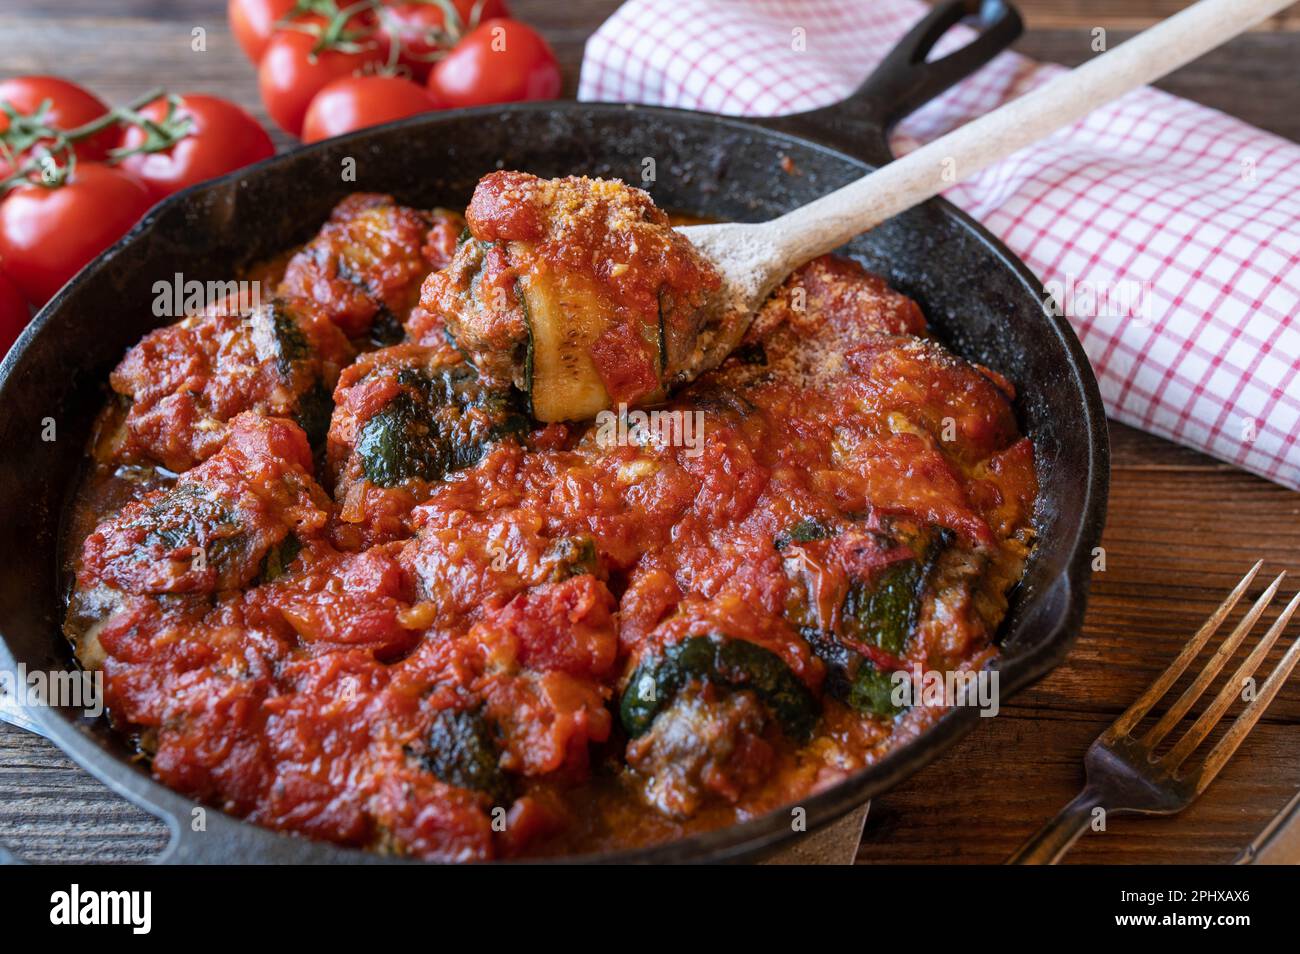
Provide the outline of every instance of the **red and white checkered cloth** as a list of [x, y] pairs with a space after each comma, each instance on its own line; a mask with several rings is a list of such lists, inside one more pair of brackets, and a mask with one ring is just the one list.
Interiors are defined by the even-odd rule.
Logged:
[[[1097, 110], [1083, 121], [951, 188], [945, 195], [1000, 237], [1040, 277], [1071, 321], [1091, 360], [1110, 416], [1215, 456], [1290, 487], [1300, 490], [1300, 146], [1209, 109], [1146, 87]], [[735, 115], [776, 115], [822, 107], [848, 95], [928, 7], [916, 0], [629, 0], [588, 40], [581, 75], [579, 99], [654, 103]], [[1063, 69], [1005, 52], [972, 77], [901, 123], [892, 140], [900, 154], [1040, 84]], [[935, 55], [964, 44], [973, 33], [959, 26], [941, 41]]]

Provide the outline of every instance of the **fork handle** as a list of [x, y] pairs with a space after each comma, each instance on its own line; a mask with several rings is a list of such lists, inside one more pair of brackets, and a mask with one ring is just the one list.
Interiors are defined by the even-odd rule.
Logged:
[[1043, 865], [1056, 864], [1091, 824], [1094, 810], [1102, 804], [1097, 791], [1090, 786], [1086, 787], [1054, 817], [1024, 843], [1018, 851], [1008, 860], [1006, 864]]

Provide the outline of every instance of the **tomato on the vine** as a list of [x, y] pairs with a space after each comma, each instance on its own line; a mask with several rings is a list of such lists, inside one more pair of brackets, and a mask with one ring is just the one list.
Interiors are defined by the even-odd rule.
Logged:
[[28, 306], [20, 291], [4, 273], [0, 273], [0, 359], [4, 356], [25, 327], [30, 318]]
[[448, 56], [438, 62], [430, 74], [427, 85], [440, 102], [450, 107], [464, 107], [516, 101], [555, 98], [563, 85], [558, 64], [548, 43], [535, 31], [520, 21], [509, 19], [486, 20], [463, 38]]
[[[167, 98], [158, 98], [137, 112], [152, 123], [189, 123], [185, 136], [173, 145], [158, 151], [131, 153], [119, 164], [145, 183], [156, 200], [199, 182], [225, 174], [274, 155], [274, 146], [268, 134], [246, 110], [228, 100], [201, 94], [183, 94], [170, 116]], [[134, 124], [125, 129], [119, 147], [124, 150], [137, 150], [147, 143], [146, 129]]]
[[[57, 77], [38, 75], [16, 77], [0, 81], [0, 102], [8, 102], [18, 114], [33, 115], [46, 101], [50, 104], [44, 120], [46, 126], [67, 131], [101, 118], [110, 109], [104, 102], [81, 86]], [[109, 128], [76, 143], [75, 152], [78, 159], [92, 161], [103, 160], [116, 141], [117, 132]], [[11, 123], [7, 115], [0, 111], [0, 135], [9, 130]], [[8, 175], [12, 168], [0, 153], [0, 176]], [[17, 165], [31, 152], [29, 148], [14, 157]]]
[[[388, 58], [394, 42], [400, 46], [397, 62], [406, 67], [416, 80], [424, 81], [433, 67], [435, 54], [452, 46], [457, 37], [448, 30], [444, 8], [439, 3], [399, 2], [385, 2], [381, 11], [378, 35], [381, 46]], [[483, 21], [510, 16], [504, 0], [452, 0], [452, 4], [459, 17], [459, 24], [452, 25], [466, 34]]]
[[230, 27], [237, 41], [249, 60], [255, 64], [259, 62], [276, 28], [276, 24], [290, 14], [296, 5], [296, 0], [229, 0], [227, 10]]
[[435, 109], [437, 104], [426, 89], [409, 80], [395, 76], [349, 76], [332, 81], [314, 97], [307, 111], [302, 132], [303, 142], [313, 142], [362, 128], [412, 116]]
[[78, 162], [65, 184], [55, 189], [37, 184], [19, 185], [0, 202], [0, 255], [7, 272], [29, 301], [40, 307], [82, 267], [120, 237], [153, 205], [148, 189], [129, 172], [94, 162]]
[[301, 133], [303, 121], [310, 102], [321, 89], [333, 80], [356, 73], [371, 64], [378, 64], [381, 58], [376, 43], [363, 41], [361, 50], [351, 51], [329, 48], [314, 52], [318, 37], [296, 30], [284, 30], [274, 34], [266, 48], [259, 66], [259, 85], [263, 102], [269, 115], [284, 130], [296, 136]]

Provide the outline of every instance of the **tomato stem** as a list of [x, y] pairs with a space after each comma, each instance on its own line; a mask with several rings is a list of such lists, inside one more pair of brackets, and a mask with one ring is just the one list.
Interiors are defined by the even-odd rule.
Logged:
[[136, 116], [138, 110], [166, 94], [165, 90], [160, 87], [152, 89], [146, 93], [130, 101], [126, 105], [112, 109], [97, 119], [68, 131], [56, 131], [60, 137], [70, 142], [74, 142], [94, 135], [110, 126], [121, 122], [124, 118]]
[[178, 117], [176, 113], [181, 104], [180, 98], [174, 95], [166, 95], [166, 112], [162, 120], [155, 121], [128, 108], [122, 109], [122, 119], [141, 128], [145, 133], [145, 140], [135, 147], [114, 149], [110, 153], [110, 162], [117, 163], [131, 155], [160, 152], [170, 148], [190, 134], [193, 129], [193, 118], [187, 115]]
[[[114, 163], [135, 152], [152, 152], [170, 148], [191, 132], [192, 122], [189, 117], [175, 118], [175, 111], [180, 102], [179, 98], [169, 95], [161, 88], [154, 88], [124, 105], [111, 109], [96, 119], [70, 130], [57, 129], [47, 123], [51, 102], [46, 99], [32, 114], [21, 114], [9, 103], [0, 103], [0, 107], [9, 118], [10, 125], [0, 137], [0, 150], [13, 171], [0, 182], [0, 196], [22, 184], [38, 184], [48, 189], [64, 186], [75, 169], [77, 160], [74, 145], [115, 125], [125, 124], [141, 126], [146, 132], [145, 142], [136, 149], [110, 151], [110, 162]], [[163, 96], [167, 96], [168, 112], [160, 124], [139, 114], [140, 109]], [[31, 150], [31, 156], [13, 169], [15, 158]]]
[[[417, 38], [434, 49], [428, 53], [412, 53], [401, 29], [402, 23], [381, 0], [359, 0], [343, 6], [336, 0], [298, 0], [294, 7], [275, 24], [275, 28], [297, 31], [316, 38], [308, 57], [314, 62], [322, 53], [332, 50], [349, 53], [362, 52], [383, 28], [391, 39], [385, 61], [374, 72], [383, 75], [398, 75], [401, 56], [417, 62], [435, 62], [445, 57], [460, 39], [480, 23], [487, 0], [476, 0], [466, 18], [462, 18], [456, 5], [450, 0], [408, 0], [413, 5], [438, 7], [443, 16], [443, 26], [431, 26], [420, 33]], [[370, 14], [371, 22], [354, 29], [349, 26], [359, 14]], [[308, 16], [318, 17], [324, 22], [302, 22]]]

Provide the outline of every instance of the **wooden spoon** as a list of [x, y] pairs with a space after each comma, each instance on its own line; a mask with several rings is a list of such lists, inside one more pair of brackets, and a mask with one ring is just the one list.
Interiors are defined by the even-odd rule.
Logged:
[[717, 310], [701, 338], [698, 371], [715, 367], [737, 346], [753, 316], [778, 283], [795, 268], [937, 194], [950, 185], [1082, 118], [1096, 107], [1163, 76], [1290, 5], [1295, 0], [1202, 0], [1110, 51], [848, 185], [774, 220], [756, 224], [729, 223], [683, 227], [681, 231], [722, 271], [724, 283]]

